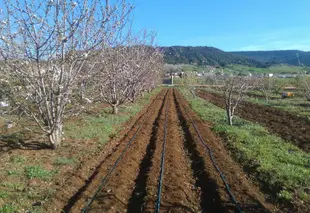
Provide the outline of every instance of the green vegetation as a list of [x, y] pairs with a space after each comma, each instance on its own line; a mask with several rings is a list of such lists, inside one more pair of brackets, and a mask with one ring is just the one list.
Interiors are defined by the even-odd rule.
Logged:
[[0, 198], [5, 198], [9, 196], [9, 194], [8, 193], [4, 191], [0, 191]]
[[193, 47], [175, 46], [170, 47], [164, 47], [160, 48], [164, 51], [164, 58], [166, 63], [173, 64], [191, 64], [202, 65], [223, 66], [231, 64], [240, 64], [258, 67], [265, 67], [264, 63], [259, 62], [249, 58], [242, 56], [235, 55], [212, 47]]
[[200, 98], [194, 98], [186, 89], [180, 89], [188, 101], [193, 110], [203, 119], [213, 123], [212, 129], [218, 134], [224, 136], [227, 142], [227, 147], [231, 152], [236, 160], [245, 166], [250, 173], [256, 177], [264, 188], [268, 188], [270, 193], [279, 200], [286, 201], [290, 201], [294, 198], [309, 202], [310, 199], [305, 190], [310, 186], [310, 154], [304, 152], [290, 143], [284, 141], [280, 138], [269, 133], [264, 127], [236, 117], [234, 126], [229, 126], [226, 121], [226, 116], [224, 110]]
[[76, 167], [87, 164], [90, 156], [95, 156], [102, 152], [103, 144], [112, 138], [116, 136], [122, 125], [141, 110], [146, 104], [150, 103], [151, 96], [156, 95], [162, 88], [157, 88], [151, 93], [145, 94], [145, 96], [138, 99], [135, 103], [131, 103], [121, 108], [118, 115], [112, 115], [108, 105], [101, 104], [92, 106], [92, 108], [87, 110], [78, 117], [74, 117], [66, 121], [64, 126], [65, 138], [62, 146], [55, 151], [44, 149], [26, 149], [21, 152], [20, 148], [32, 142], [32, 135], [20, 133], [20, 128], [11, 129], [7, 132], [3, 131], [6, 135], [1, 135], [1, 145], [7, 145], [10, 151], [4, 152], [3, 156], [0, 160], [1, 169], [0, 174], [1, 181], [0, 186], [0, 213], [29, 212], [36, 213], [45, 212], [43, 205], [39, 206], [33, 206], [34, 203], [48, 203], [53, 197], [56, 191], [55, 185], [64, 184], [63, 179], [71, 176]]
[[20, 183], [3, 182], [2, 182], [0, 186], [8, 188], [11, 192], [12, 189], [12, 191], [21, 192], [24, 190], [25, 186], [24, 184]]
[[307, 52], [295, 50], [283, 50], [279, 51], [250, 51], [234, 52], [230, 52], [235, 55], [243, 56], [262, 62], [266, 62], [270, 64], [279, 63], [284, 63], [298, 66], [299, 64], [296, 53], [297, 54], [299, 55], [300, 62], [304, 64], [306, 66], [310, 66], [310, 52]]
[[102, 145], [111, 139], [115, 137], [120, 127], [133, 116], [141, 110], [149, 101], [151, 96], [159, 92], [162, 88], [157, 88], [151, 93], [145, 94], [144, 98], [139, 99], [136, 103], [127, 106], [121, 107], [119, 111], [119, 115], [115, 115], [110, 112], [110, 107], [103, 108], [98, 112], [95, 113], [95, 115], [91, 114], [82, 114], [79, 120], [72, 122], [67, 122], [64, 127], [65, 137], [68, 138], [82, 140], [93, 140], [98, 141], [100, 145]]
[[6, 204], [1, 208], [0, 209], [0, 213], [13, 213], [17, 211], [15, 210], [19, 209], [13, 204]]
[[268, 67], [263, 68], [253, 67], [248, 66], [244, 65], [232, 64], [234, 65], [229, 65], [225, 67], [224, 72], [229, 73], [230, 71], [228, 70], [233, 70], [237, 72], [247, 74], [252, 73], [263, 74], [267, 74], [271, 73], [276, 74], [296, 74], [300, 73], [301, 69], [301, 68], [297, 66], [287, 65], [275, 65]]
[[15, 176], [13, 175], [17, 176], [21, 174], [21, 171], [19, 170], [15, 170], [9, 169], [11, 170], [7, 170], [7, 175], [11, 176]]
[[41, 179], [46, 180], [51, 178], [54, 173], [55, 172], [49, 171], [48, 171], [44, 169], [39, 166], [26, 166], [24, 169], [25, 174], [28, 179], [38, 178]]
[[54, 161], [54, 165], [72, 165], [78, 163], [78, 160], [75, 158], [59, 157]]
[[194, 64], [202, 66], [208, 65], [217, 66], [215, 65], [225, 66], [230, 64], [234, 64], [245, 65], [253, 67], [267, 67], [278, 64], [286, 64], [296, 66], [300, 66], [296, 54], [298, 53], [301, 64], [302, 63], [306, 66], [310, 66], [310, 52], [299, 51], [295, 50], [275, 51], [254, 51], [232, 52], [225, 52], [216, 48], [203, 46], [198, 47], [174, 46], [169, 47], [164, 47], [160, 48], [165, 52], [164, 58], [166, 63], [173, 64]]
[[310, 102], [306, 100], [306, 99], [302, 97], [284, 98], [285, 99], [279, 98], [281, 96], [280, 95], [274, 96], [272, 97], [279, 97], [276, 99], [271, 99], [267, 104], [263, 98], [249, 98], [247, 101], [264, 105], [274, 107], [296, 114], [304, 116], [307, 116], [310, 120]]
[[10, 159], [11, 162], [16, 163], [24, 163], [26, 160], [27, 159], [23, 156], [11, 156]]
[[[261, 76], [272, 73], [273, 74], [296, 74], [294, 75], [300, 74], [302, 70], [301, 68], [297, 66], [287, 65], [275, 65], [268, 67], [262, 68], [236, 64], [231, 64], [229, 65], [228, 65], [223, 68], [215, 68], [215, 72], [221, 72], [223, 69], [223, 73], [227, 74], [244, 75], [255, 74]], [[174, 71], [193, 72], [202, 73], [206, 73], [210, 72], [210, 67], [201, 66], [195, 65], [184, 64], [182, 65], [175, 65], [179, 67], [178, 69], [171, 67], [170, 71]], [[279, 81], [285, 85], [291, 86], [296, 84], [296, 78], [278, 78]], [[200, 77], [201, 81], [206, 81], [206, 77]], [[174, 65], [167, 65], [167, 69], [168, 67]], [[308, 69], [310, 68], [305, 68]]]

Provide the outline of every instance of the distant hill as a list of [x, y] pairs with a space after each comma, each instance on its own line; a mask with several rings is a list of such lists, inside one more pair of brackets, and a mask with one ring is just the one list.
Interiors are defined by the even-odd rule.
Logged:
[[285, 64], [294, 65], [298, 66], [299, 65], [298, 60], [296, 54], [298, 53], [301, 64], [302, 63], [306, 66], [310, 67], [310, 52], [307, 52], [295, 50], [280, 50], [278, 51], [249, 51], [231, 52], [229, 53], [239, 56], [243, 56], [258, 61], [262, 63], [273, 64], [280, 64], [278, 63]]
[[266, 66], [264, 62], [260, 62], [250, 58], [237, 54], [228, 53], [216, 48], [212, 47], [198, 46], [199, 47], [181, 46], [173, 46], [169, 47], [160, 47], [164, 53], [164, 58], [166, 63], [173, 64], [191, 64], [200, 65], [225, 66], [231, 64], [238, 64], [251, 66], [256, 67], [264, 67]]

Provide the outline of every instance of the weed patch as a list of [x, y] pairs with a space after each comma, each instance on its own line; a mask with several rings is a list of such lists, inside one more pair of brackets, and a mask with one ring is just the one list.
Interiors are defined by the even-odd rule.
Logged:
[[0, 213], [12, 213], [16, 212], [17, 208], [18, 207], [13, 204], [4, 204], [4, 206], [0, 208]]
[[8, 193], [4, 191], [0, 191], [0, 198], [5, 198], [9, 196], [9, 194]]
[[51, 178], [54, 173], [54, 172], [49, 171], [45, 170], [39, 166], [28, 166], [24, 168], [24, 170], [25, 174], [28, 179], [38, 178], [40, 179], [47, 180]]
[[72, 165], [78, 163], [78, 160], [75, 158], [74, 158], [59, 157], [54, 161], [54, 165], [59, 165], [57, 166], [61, 165], [59, 166], [64, 165]]

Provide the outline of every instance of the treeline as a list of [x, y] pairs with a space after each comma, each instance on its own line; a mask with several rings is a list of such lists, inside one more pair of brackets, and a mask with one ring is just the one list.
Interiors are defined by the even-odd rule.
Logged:
[[267, 64], [242, 56], [236, 55], [231, 53], [225, 52], [219, 49], [211, 47], [207, 47], [201, 46], [197, 47], [183, 46], [173, 46], [169, 47], [160, 47], [164, 53], [164, 58], [166, 63], [171, 64], [191, 64], [203, 66], [207, 65], [216, 66], [225, 66], [231, 64], [239, 64], [257, 67], [265, 67]]
[[[260, 62], [270, 64], [280, 64], [278, 63], [284, 64], [288, 64], [298, 66], [300, 61], [304, 66], [310, 66], [310, 52], [307, 52], [295, 50], [280, 50], [278, 51], [251, 51], [231, 52], [231, 53], [235, 55], [247, 57]], [[299, 56], [299, 60], [298, 59]]]

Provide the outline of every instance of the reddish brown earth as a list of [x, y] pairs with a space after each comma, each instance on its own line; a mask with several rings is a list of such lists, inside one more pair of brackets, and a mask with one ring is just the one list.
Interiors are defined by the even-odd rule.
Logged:
[[167, 118], [167, 128], [166, 147], [160, 212], [212, 212], [217, 213], [234, 212], [236, 208], [228, 195], [224, 184], [219, 174], [215, 169], [206, 150], [200, 141], [190, 122], [193, 118], [206, 143], [212, 148], [214, 157], [226, 178], [231, 190], [244, 212], [281, 212], [273, 205], [266, 201], [265, 197], [243, 172], [241, 168], [232, 160], [219, 139], [211, 131], [208, 125], [201, 121], [199, 117], [190, 109], [187, 103], [177, 90], [169, 89], [162, 91], [142, 115], [132, 122], [132, 126], [121, 140], [117, 142], [113, 141], [106, 147], [108, 151], [101, 155], [102, 160], [89, 178], [83, 181], [79, 173], [73, 174], [69, 185], [58, 192], [58, 197], [50, 206], [55, 208], [55, 204], [64, 212], [80, 212], [85, 206], [89, 198], [93, 197], [101, 182], [120, 155], [141, 124], [143, 125], [122, 159], [107, 180], [103, 188], [97, 193], [87, 212], [127, 212], [131, 213], [154, 212], [157, 195], [157, 191], [164, 134], [165, 121]]
[[[134, 131], [136, 127], [139, 123], [144, 118], [147, 111], [155, 104], [156, 104], [165, 91], [163, 91], [152, 99], [151, 103], [146, 106], [143, 110], [131, 119], [123, 126], [123, 130], [111, 141], [104, 146], [101, 151], [87, 155], [85, 156], [83, 153], [82, 159], [80, 159], [81, 164], [77, 167], [79, 168], [68, 169], [67, 172], [58, 178], [57, 179], [55, 185], [51, 186], [56, 192], [52, 199], [47, 203], [43, 204], [44, 212], [67, 212], [71, 211], [73, 204], [74, 206], [77, 202], [78, 199], [82, 206], [85, 204], [81, 197], [83, 193], [86, 194], [86, 197], [93, 193], [91, 190], [88, 195], [85, 191], [95, 178], [102, 178], [99, 173], [99, 169], [101, 164], [103, 164], [106, 160], [108, 158], [118, 150], [123, 148], [121, 142], [126, 136], [126, 134], [130, 134], [130, 131]], [[72, 151], [76, 153], [80, 153], [85, 152], [85, 146], [92, 148], [93, 144], [89, 142], [84, 140], [78, 147], [76, 142], [74, 142], [74, 148]], [[43, 153], [48, 159], [50, 157], [47, 153]], [[68, 147], [64, 146], [63, 151], [67, 151]], [[48, 153], [55, 154], [48, 149]], [[43, 155], [37, 151], [34, 151], [39, 155]]]
[[[292, 114], [288, 112], [282, 110], [267, 106], [246, 102], [242, 102], [236, 111], [237, 115], [247, 120], [258, 123], [264, 126], [271, 132], [276, 134], [286, 140], [293, 143], [300, 148], [307, 152], [310, 152], [310, 123], [305, 117]], [[212, 93], [201, 90], [198, 91], [198, 96], [222, 108], [226, 107], [224, 101], [219, 94]]]

